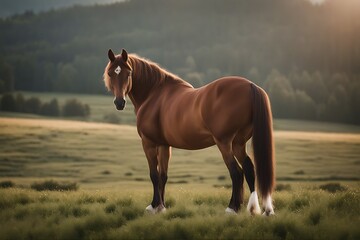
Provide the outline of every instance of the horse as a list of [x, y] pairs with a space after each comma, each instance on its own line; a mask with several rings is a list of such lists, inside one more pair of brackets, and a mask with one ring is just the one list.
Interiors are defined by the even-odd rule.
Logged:
[[[274, 151], [272, 131], [272, 113], [269, 99], [265, 91], [247, 79], [235, 76], [223, 77], [199, 88], [195, 88], [186, 81], [162, 68], [158, 64], [134, 54], [128, 54], [126, 50], [122, 49], [121, 54], [116, 55], [110, 48], [108, 54], [109, 61], [103, 75], [106, 88], [115, 96], [114, 103], [117, 110], [124, 110], [127, 95], [134, 105], [137, 129], [148, 164], [151, 179], [153, 186], [153, 196], [151, 204], [146, 207], [146, 211], [157, 213], [166, 211], [164, 196], [168, 175], [168, 165], [172, 147], [189, 150], [195, 150], [217, 145], [231, 178], [232, 184], [232, 195], [225, 212], [232, 214], [237, 214], [243, 201], [243, 189], [244, 175], [249, 187], [250, 195], [246, 210], [252, 214], [261, 214], [257, 191], [255, 187], [255, 177], [257, 181], [257, 188], [261, 195], [263, 204], [264, 214], [268, 216], [274, 214], [273, 204], [271, 196], [275, 185], [274, 161]], [[254, 164], [246, 151], [246, 143], [252, 137]]]

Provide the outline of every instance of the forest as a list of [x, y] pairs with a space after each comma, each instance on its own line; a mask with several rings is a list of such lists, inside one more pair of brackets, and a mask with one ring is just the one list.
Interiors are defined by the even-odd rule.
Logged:
[[56, 9], [63, 8], [75, 5], [82, 5], [105, 4], [124, 1], [126, 0], [60, 0], [62, 1], [56, 0], [11, 0], [12, 1], [6, 0], [0, 0], [0, 17], [7, 17], [16, 14], [20, 14], [27, 11], [39, 12], [43, 11], [47, 11], [51, 9]]
[[110, 47], [118, 53], [122, 48], [150, 59], [198, 87], [225, 75], [237, 75], [245, 77], [262, 87], [268, 92], [273, 109], [273, 113], [276, 118], [291, 118], [360, 124], [360, 2], [356, 0], [328, 0], [318, 6], [304, 0], [197, 0], [132, 0], [107, 5], [77, 6], [42, 12], [27, 12], [0, 19], [0, 93], [15, 91], [60, 92], [107, 94], [101, 78], [107, 61], [107, 51]]

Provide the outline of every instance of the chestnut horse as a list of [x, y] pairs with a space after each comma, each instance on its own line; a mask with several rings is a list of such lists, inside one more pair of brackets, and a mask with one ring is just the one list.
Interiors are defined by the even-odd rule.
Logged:
[[[115, 56], [111, 48], [108, 52], [109, 62], [105, 68], [104, 81], [107, 89], [115, 95], [114, 104], [118, 110], [123, 110], [126, 102], [125, 97], [128, 96], [134, 105], [137, 122], [137, 128], [149, 166], [150, 176], [153, 186], [153, 200], [146, 210], [153, 213], [166, 211], [164, 196], [167, 179], [168, 164], [171, 153], [171, 147], [192, 150], [206, 148], [216, 144], [221, 154], [232, 179], [232, 194], [230, 202], [225, 211], [229, 213], [237, 213], [243, 200], [243, 184], [244, 174], [251, 193], [247, 208], [250, 213], [257, 214], [261, 212], [255, 187], [255, 175], [257, 179], [257, 185], [262, 197], [265, 215], [274, 214], [271, 195], [274, 187], [274, 155], [272, 133], [272, 115], [268, 97], [264, 90], [244, 78], [236, 77], [224, 77], [199, 88], [195, 88], [187, 82], [163, 69], [156, 64], [133, 54], [129, 54], [123, 49], [121, 54]], [[246, 142], [252, 137], [256, 175], [252, 161], [246, 152]]]

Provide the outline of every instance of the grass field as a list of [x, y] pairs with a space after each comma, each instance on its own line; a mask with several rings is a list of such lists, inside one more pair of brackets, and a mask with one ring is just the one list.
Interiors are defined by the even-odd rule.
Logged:
[[[9, 178], [15, 179], [23, 184], [40, 179], [47, 178], [76, 181], [84, 188], [91, 188], [99, 185], [112, 188], [118, 185], [137, 184], [149, 184], [147, 164], [136, 129], [132, 126], [92, 123], [76, 121], [33, 119], [0, 118], [0, 179]], [[353, 180], [358, 181], [360, 174], [360, 134], [286, 131], [275, 131], [277, 179], [285, 181], [316, 181], [333, 180], [344, 181]], [[207, 149], [195, 151], [173, 150], [173, 156], [170, 161], [169, 178], [169, 184], [195, 184], [213, 186], [226, 186], [230, 184], [230, 179], [220, 154], [215, 146]]]
[[360, 199], [358, 188], [351, 188], [335, 193], [329, 193], [319, 189], [313, 185], [299, 185], [287, 191], [279, 191], [274, 194], [274, 198], [276, 209], [276, 215], [271, 217], [251, 216], [243, 209], [240, 214], [233, 216], [225, 215], [224, 210], [231, 190], [223, 189], [186, 189], [170, 186], [168, 193], [171, 197], [167, 201], [168, 209], [166, 213], [155, 215], [145, 214], [144, 207], [149, 203], [150, 190], [144, 190], [98, 191], [58, 192], [37, 192], [29, 190], [16, 188], [0, 190], [0, 239], [145, 239], [316, 239], [360, 239], [359, 223]]
[[[152, 194], [147, 164], [136, 129], [133, 125], [133, 113], [130, 104], [124, 114], [128, 125], [118, 125], [101, 123], [104, 114], [114, 112], [112, 97], [58, 94], [38, 94], [44, 100], [56, 97], [61, 102], [74, 97], [92, 106], [92, 115], [85, 122], [43, 118], [24, 114], [0, 113], [0, 182], [11, 181], [15, 187], [0, 190], [0, 239], [200, 239], [360, 239], [360, 132], [359, 127], [346, 125], [283, 120], [275, 120], [276, 170], [278, 186], [274, 195], [276, 216], [269, 218], [248, 216], [244, 208], [238, 216], [228, 216], [224, 214], [231, 192], [229, 175], [216, 147], [195, 151], [173, 150], [173, 156], [170, 161], [167, 191], [167, 213], [154, 216], [145, 214], [144, 209], [150, 202]], [[80, 189], [75, 192], [38, 192], [29, 188], [32, 183], [51, 179], [60, 182], [76, 182]], [[330, 182], [335, 184], [335, 189], [322, 186]]]

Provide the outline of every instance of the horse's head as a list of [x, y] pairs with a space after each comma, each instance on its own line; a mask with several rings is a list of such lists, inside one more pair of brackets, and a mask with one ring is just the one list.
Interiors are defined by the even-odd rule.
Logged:
[[122, 49], [122, 53], [119, 55], [115, 55], [110, 48], [108, 52], [108, 57], [110, 61], [105, 69], [104, 78], [105, 84], [108, 90], [112, 92], [115, 96], [114, 103], [117, 110], [123, 110], [125, 106], [126, 102], [125, 98], [131, 90], [132, 86], [132, 68], [128, 60], [128, 54], [125, 49]]

